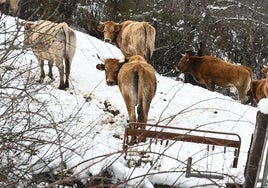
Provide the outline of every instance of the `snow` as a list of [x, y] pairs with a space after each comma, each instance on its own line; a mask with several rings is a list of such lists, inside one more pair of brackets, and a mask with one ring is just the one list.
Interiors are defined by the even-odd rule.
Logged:
[[261, 113], [262, 112], [264, 114], [268, 114], [268, 99], [266, 98], [264, 98], [260, 100], [258, 104], [258, 107]]
[[[234, 149], [227, 147], [225, 152], [223, 146], [210, 146], [195, 143], [170, 141], [166, 144], [152, 143], [148, 140], [140, 145], [131, 147], [132, 152], [146, 150], [151, 152], [148, 157], [156, 164], [152, 165], [145, 163], [138, 167], [128, 166], [122, 148], [124, 132], [128, 117], [124, 102], [117, 86], [109, 87], [105, 84], [105, 73], [97, 70], [95, 65], [101, 62], [96, 55], [102, 58], [115, 57], [120, 59], [123, 57], [119, 49], [86, 34], [76, 31], [77, 39], [77, 48], [71, 69], [70, 88], [66, 91], [58, 90], [57, 86], [59, 81], [57, 68], [53, 69], [56, 79], [51, 84], [46, 77], [47, 83], [41, 84], [44, 88], [34, 96], [47, 105], [47, 112], [59, 122], [68, 120], [64, 127], [43, 128], [43, 132], [36, 133], [36, 137], [52, 141], [57, 141], [57, 129], [62, 130], [67, 133], [60, 142], [65, 146], [60, 149], [57, 145], [49, 144], [39, 148], [37, 155], [32, 158], [30, 162], [35, 172], [48, 170], [50, 168], [59, 169], [61, 158], [57, 157], [48, 164], [41, 162], [41, 158], [56, 156], [61, 152], [66, 163], [67, 169], [73, 169], [73, 174], [77, 176], [85, 183], [89, 175], [98, 175], [103, 169], [108, 168], [113, 174], [113, 180], [115, 184], [119, 181], [124, 182], [126, 187], [140, 187], [149, 188], [156, 184], [166, 184], [175, 186], [186, 187], [208, 185], [215, 187], [214, 181], [220, 185], [229, 182], [243, 183], [243, 177], [251, 136], [254, 130], [257, 109], [248, 105], [243, 105], [229, 97], [216, 92], [212, 92], [199, 87], [156, 74], [158, 83], [156, 95], [151, 104], [148, 123], [175, 127], [231, 133], [238, 134], [241, 138], [242, 142], [237, 169], [232, 167], [234, 156]], [[193, 157], [192, 171], [212, 172], [216, 174], [224, 174], [224, 180], [212, 180], [203, 178], [185, 177], [185, 170], [188, 157]], [[16, 62], [26, 65], [32, 60], [33, 68], [38, 66], [36, 59], [30, 50], [26, 54], [20, 55]], [[7, 23], [10, 30], [14, 29], [15, 19], [11, 17], [6, 17], [0, 21]], [[196, 133], [202, 136], [213, 136], [229, 139], [237, 139], [237, 136]], [[264, 113], [268, 114], [267, 99], [261, 100], [258, 107]], [[121, 113], [114, 115], [108, 110], [116, 110]], [[38, 73], [32, 71], [33, 77], [38, 78]], [[18, 41], [23, 41], [23, 35], [19, 35]], [[135, 155], [128, 158], [140, 158]], [[1, 34], [0, 41], [4, 40]], [[45, 125], [48, 122], [41, 122]]]

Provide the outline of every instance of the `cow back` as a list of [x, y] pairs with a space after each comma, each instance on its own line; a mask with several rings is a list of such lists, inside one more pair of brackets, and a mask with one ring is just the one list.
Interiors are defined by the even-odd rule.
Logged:
[[26, 36], [25, 43], [25, 44], [30, 45], [35, 48], [45, 48], [50, 47], [50, 44], [57, 39], [58, 40], [62, 40], [66, 37], [65, 36], [62, 29], [61, 31], [62, 26], [63, 27], [68, 27], [66, 23], [61, 23], [59, 24], [44, 20], [42, 20], [35, 24], [27, 31], [25, 31]]
[[25, 30], [25, 36], [24, 45], [30, 45], [34, 52], [36, 56], [42, 59], [47, 60], [51, 60], [54, 58], [62, 59], [65, 58], [69, 58], [71, 61], [75, 53], [76, 45], [76, 38], [75, 33], [65, 22], [61, 23], [56, 23], [46, 20], [42, 20], [37, 23], [32, 25], [28, 30]]
[[[137, 89], [136, 85], [139, 84], [144, 86], [144, 88], [146, 87], [146, 91], [150, 92], [154, 95], [155, 94], [156, 86], [156, 79], [154, 71], [154, 68], [149, 64], [145, 61], [135, 60], [124, 64], [121, 68], [119, 73], [118, 76], [118, 83], [119, 87], [122, 92], [128, 92], [130, 87], [134, 92], [137, 92], [133, 90], [136, 88]], [[137, 83], [135, 79], [135, 74], [138, 74], [140, 83]]]
[[126, 21], [120, 24], [121, 28], [116, 41], [118, 45], [125, 57], [130, 57], [133, 55], [140, 55], [144, 57], [147, 61], [149, 61], [153, 53], [155, 45], [155, 29], [150, 24], [146, 22]]

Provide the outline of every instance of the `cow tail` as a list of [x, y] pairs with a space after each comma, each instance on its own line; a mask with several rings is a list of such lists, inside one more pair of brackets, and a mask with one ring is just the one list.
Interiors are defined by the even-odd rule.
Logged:
[[76, 41], [77, 41], [75, 32], [66, 24], [64, 26], [64, 31], [66, 39], [65, 48], [65, 56], [66, 76], [68, 73], [68, 77], [69, 76], [71, 68], [71, 64], [76, 50]]
[[140, 98], [138, 97], [139, 85], [139, 74], [137, 70], [135, 72], [134, 70], [133, 81], [134, 93], [138, 94], [137, 95], [137, 98]]
[[137, 106], [138, 104], [137, 108], [138, 118], [138, 122], [142, 122], [140, 121], [141, 115], [139, 112], [141, 110], [139, 110], [142, 106], [142, 105], [141, 101], [142, 103], [140, 92], [140, 76], [138, 71], [136, 70], [135, 69], [133, 76], [133, 89], [135, 94], [136, 100]]
[[144, 93], [143, 86], [144, 88], [143, 84], [144, 84], [142, 80], [143, 74], [143, 72], [141, 71], [138, 72], [137, 69], [134, 73], [134, 87], [137, 99], [137, 104], [138, 104], [137, 108], [138, 118], [138, 122], [144, 122], [145, 124], [144, 109], [144, 96], [143, 91]]
[[150, 62], [151, 57], [153, 53], [155, 46], [155, 32], [154, 28], [149, 25], [148, 23], [144, 23], [143, 25], [145, 32], [145, 49], [144, 47], [146, 55], [145, 59], [149, 62]]
[[70, 44], [69, 29], [68, 25], [65, 22], [62, 27], [64, 32], [65, 38], [65, 50], [64, 54], [65, 62], [65, 74], [68, 75], [70, 74], [70, 67], [71, 67], [70, 63], [70, 59], [69, 55], [70, 51]]
[[147, 47], [148, 41], [147, 42], [148, 36], [147, 38], [148, 34], [147, 32], [149, 31], [147, 30], [145, 24], [143, 24], [144, 30], [145, 31], [144, 34], [144, 43], [145, 55], [145, 59], [148, 60], [149, 60], [150, 56], [150, 51]]

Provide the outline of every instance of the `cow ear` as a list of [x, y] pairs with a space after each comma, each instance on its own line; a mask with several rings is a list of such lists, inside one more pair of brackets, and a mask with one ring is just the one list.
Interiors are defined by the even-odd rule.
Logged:
[[97, 63], [96, 68], [101, 71], [105, 70], [105, 65], [103, 64], [98, 64]]
[[97, 54], [97, 58], [101, 61], [103, 62], [106, 61], [102, 58], [99, 58], [101, 57]]
[[119, 32], [122, 26], [120, 25], [122, 24], [116, 24], [114, 28], [115, 30], [113, 31], [118, 32]]
[[262, 73], [266, 75], [268, 71], [268, 67], [267, 66], [263, 66], [263, 68], [261, 70]]
[[27, 30], [31, 29], [34, 24], [35, 23], [27, 22], [24, 24], [24, 29]]
[[104, 24], [100, 24], [97, 28], [98, 31], [103, 32], [104, 32]]

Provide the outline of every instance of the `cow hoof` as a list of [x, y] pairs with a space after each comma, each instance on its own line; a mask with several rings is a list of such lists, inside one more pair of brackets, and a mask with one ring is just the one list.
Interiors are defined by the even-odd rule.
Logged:
[[146, 143], [144, 142], [146, 142], [146, 138], [142, 138], [141, 141], [142, 142]]
[[44, 80], [42, 79], [37, 80], [38, 83], [43, 83]]
[[69, 88], [69, 83], [65, 83], [64, 87], [67, 88]]
[[136, 140], [136, 138], [134, 139], [130, 138], [132, 139], [128, 142], [128, 145], [134, 145], [138, 143]]
[[59, 86], [58, 89], [63, 90], [65, 90], [67, 88], [63, 86]]

